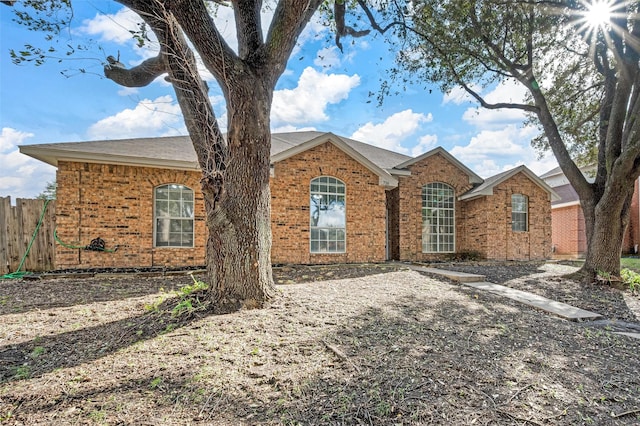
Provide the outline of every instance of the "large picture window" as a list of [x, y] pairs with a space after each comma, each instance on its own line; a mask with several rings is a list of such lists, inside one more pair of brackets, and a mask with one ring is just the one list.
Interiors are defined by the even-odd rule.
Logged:
[[528, 231], [528, 197], [524, 195], [520, 194], [513, 194], [511, 198], [512, 222], [512, 230], [514, 231], [523, 232]]
[[345, 196], [346, 188], [344, 183], [338, 179], [326, 176], [312, 179], [310, 189], [310, 253], [344, 253], [346, 248], [346, 207]]
[[155, 247], [193, 247], [194, 241], [194, 195], [192, 190], [185, 186], [177, 184], [170, 184], [161, 186], [155, 188], [154, 195], [154, 223]]
[[455, 251], [455, 227], [454, 192], [453, 188], [448, 185], [441, 183], [431, 183], [424, 186], [422, 190], [422, 251], [425, 253], [449, 253]]

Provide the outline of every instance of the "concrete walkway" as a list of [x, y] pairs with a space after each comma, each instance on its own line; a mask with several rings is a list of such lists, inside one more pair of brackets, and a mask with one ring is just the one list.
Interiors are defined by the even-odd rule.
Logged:
[[564, 303], [555, 301], [541, 296], [497, 284], [484, 281], [486, 276], [460, 272], [443, 270], [443, 269], [425, 267], [414, 265], [408, 265], [410, 269], [437, 275], [459, 282], [464, 285], [497, 294], [550, 313], [562, 318], [573, 321], [593, 320], [603, 318], [600, 314], [581, 309]]

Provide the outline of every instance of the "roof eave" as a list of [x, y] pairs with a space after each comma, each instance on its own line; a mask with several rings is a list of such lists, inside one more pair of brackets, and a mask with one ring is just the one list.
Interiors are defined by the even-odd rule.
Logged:
[[106, 164], [173, 169], [184, 170], [199, 170], [198, 162], [161, 159], [109, 154], [101, 154], [82, 152], [72, 152], [64, 150], [58, 150], [50, 148], [42, 149], [38, 148], [38, 145], [19, 146], [20, 152], [31, 157], [40, 160], [57, 168], [60, 161]]

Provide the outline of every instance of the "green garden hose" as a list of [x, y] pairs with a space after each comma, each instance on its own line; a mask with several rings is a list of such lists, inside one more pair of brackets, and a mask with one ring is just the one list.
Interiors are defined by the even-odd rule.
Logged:
[[114, 249], [106, 249], [104, 246], [104, 242], [101, 238], [97, 238], [93, 240], [89, 245], [75, 245], [66, 243], [61, 240], [60, 239], [57, 234], [57, 227], [54, 231], [54, 238], [57, 243], [66, 248], [73, 249], [81, 249], [95, 251], [100, 251], [109, 253], [113, 253], [117, 251], [118, 247], [117, 245]]
[[22, 268], [29, 253], [37, 234], [42, 224], [48, 203], [50, 202], [50, 199], [46, 199], [46, 200], [37, 225], [34, 231], [31, 239], [16, 271], [12, 273], [7, 274], [0, 276], [0, 279], [20, 279], [26, 275], [31, 274], [31, 272], [21, 271]]

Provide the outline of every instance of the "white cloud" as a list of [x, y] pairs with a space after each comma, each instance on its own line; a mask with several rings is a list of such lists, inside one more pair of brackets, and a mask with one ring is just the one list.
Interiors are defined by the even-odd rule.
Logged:
[[485, 178], [524, 164], [538, 175], [556, 166], [555, 158], [550, 155], [538, 161], [537, 154], [530, 145], [530, 141], [536, 129], [529, 127], [519, 127], [512, 124], [498, 130], [484, 130], [472, 137], [467, 146], [456, 146], [450, 150], [451, 154], [478, 174]]
[[185, 134], [184, 124], [179, 105], [168, 94], [152, 101], [147, 99], [142, 100], [132, 109], [126, 109], [112, 116], [103, 119], [92, 125], [87, 132], [90, 139], [113, 139], [143, 137], [162, 136], [181, 134]]
[[[460, 105], [464, 103], [470, 102], [474, 102], [475, 100], [465, 89], [459, 86], [452, 89], [448, 92], [444, 94], [442, 104], [452, 103], [456, 105]], [[478, 85], [471, 85], [471, 89], [477, 92], [481, 89]]]
[[436, 147], [437, 145], [438, 139], [437, 135], [428, 135], [430, 134], [420, 137], [418, 144], [411, 148], [410, 155], [416, 157]]
[[422, 123], [430, 122], [434, 119], [431, 114], [414, 113], [411, 109], [408, 109], [389, 116], [383, 123], [376, 124], [369, 122], [364, 125], [351, 135], [351, 138], [358, 140], [383, 148], [407, 154], [409, 150], [401, 145], [401, 142], [415, 133], [419, 128]]
[[77, 32], [81, 34], [97, 37], [101, 43], [114, 43], [118, 45], [127, 46], [127, 52], [133, 52], [137, 57], [129, 62], [129, 65], [135, 65], [146, 59], [156, 56], [159, 51], [159, 44], [153, 32], [149, 30], [146, 34], [148, 38], [141, 48], [137, 43], [130, 31], [138, 31], [143, 21], [139, 15], [127, 8], [123, 8], [114, 14], [104, 14], [98, 13], [91, 19], [86, 19], [82, 21], [82, 25], [75, 30]]
[[340, 66], [342, 58], [338, 49], [336, 46], [328, 46], [330, 47], [323, 48], [318, 51], [316, 57], [313, 64], [319, 67], [330, 68], [335, 68]]
[[24, 140], [34, 136], [32, 133], [22, 132], [8, 127], [4, 127], [0, 136], [0, 153], [4, 153], [10, 150], [14, 150], [18, 145], [22, 144]]
[[287, 124], [291, 125], [324, 121], [329, 119], [325, 111], [328, 104], [336, 104], [348, 98], [349, 92], [360, 84], [360, 78], [357, 74], [352, 76], [337, 74], [323, 74], [308, 66], [301, 74], [296, 88], [279, 90], [274, 92], [271, 117], [276, 126]]
[[138, 25], [144, 21], [135, 13], [128, 8], [123, 8], [114, 14], [96, 14], [94, 18], [90, 19], [86, 19], [82, 21], [82, 26], [78, 28], [78, 31], [84, 34], [95, 36], [99, 36], [99, 41], [104, 42], [113, 42], [117, 44], [126, 44], [132, 40], [132, 35], [129, 31], [134, 31], [138, 29]]
[[45, 189], [46, 182], [55, 180], [55, 168], [20, 153], [18, 149], [18, 145], [22, 145], [28, 139], [34, 136], [32, 133], [24, 132], [12, 128], [4, 127], [0, 135], [0, 162], [3, 166], [0, 172], [0, 196], [11, 196], [14, 200], [17, 198], [33, 198]]

